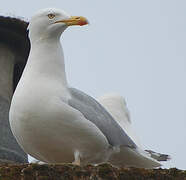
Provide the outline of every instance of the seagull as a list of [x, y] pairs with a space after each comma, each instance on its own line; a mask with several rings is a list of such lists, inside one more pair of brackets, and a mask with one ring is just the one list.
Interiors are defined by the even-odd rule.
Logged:
[[97, 164], [105, 162], [109, 162], [116, 166], [129, 167], [129, 166], [149, 168], [159, 167], [161, 164], [154, 158], [148, 155], [150, 153], [142, 150], [132, 137], [128, 135], [126, 130], [98, 101], [81, 91], [77, 89], [70, 87], [66, 78], [64, 58], [62, 47], [60, 41], [61, 34], [70, 26], [80, 25], [81, 26], [88, 24], [87, 19], [81, 16], [71, 16], [64, 11], [53, 8], [49, 8], [38, 11], [31, 19], [28, 27], [29, 33], [29, 37], [31, 44], [31, 48], [27, 63], [21, 78], [17, 86], [14, 94], [12, 100], [9, 114], [9, 118], [11, 129], [17, 141], [25, 152], [37, 159], [43, 162], [50, 163], [73, 163], [79, 165], [84, 165], [89, 163], [93, 164]]

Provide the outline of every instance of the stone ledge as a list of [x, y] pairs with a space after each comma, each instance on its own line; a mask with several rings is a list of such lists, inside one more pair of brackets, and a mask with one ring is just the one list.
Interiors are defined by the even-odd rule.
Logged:
[[103, 164], [96, 166], [89, 165], [82, 167], [77, 166], [70, 164], [47, 164], [43, 165], [35, 164], [24, 164], [20, 165], [16, 164], [0, 164], [0, 180], [91, 180], [147, 180], [186, 180], [186, 171], [175, 169], [177, 168], [165, 169], [151, 169], [149, 170], [137, 168], [117, 168], [113, 167], [109, 164]]

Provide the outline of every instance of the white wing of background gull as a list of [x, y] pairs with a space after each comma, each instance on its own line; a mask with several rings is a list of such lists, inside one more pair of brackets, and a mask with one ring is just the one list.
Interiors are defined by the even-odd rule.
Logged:
[[[68, 26], [77, 25], [83, 25], [87, 24], [87, 20], [83, 17], [71, 16], [64, 12], [56, 9], [51, 8], [42, 10], [32, 17], [28, 27], [29, 31], [29, 36], [31, 44], [31, 48], [27, 64], [13, 96], [10, 111], [10, 124], [13, 133], [21, 147], [30, 155], [41, 161], [53, 163], [68, 163], [73, 161], [77, 164], [82, 164], [93, 163], [95, 164], [109, 161], [118, 166], [133, 166], [150, 168], [160, 166], [158, 162], [149, 157], [144, 156], [143, 158], [137, 154], [138, 148], [135, 142], [129, 137], [125, 131], [101, 105], [94, 99], [82, 92], [76, 89], [68, 87], [65, 70], [64, 57], [60, 41], [60, 37], [63, 32]], [[121, 156], [124, 157], [122, 163], [116, 159]]]
[[127, 107], [127, 105], [125, 99], [121, 96], [115, 93], [106, 94], [98, 98], [97, 99], [97, 100], [112, 116], [119, 124], [125, 131], [127, 134], [133, 141], [138, 147], [139, 153], [142, 157], [145, 156], [148, 158], [149, 156], [152, 158], [157, 160], [158, 161], [166, 161], [170, 159], [170, 156], [165, 154], [157, 153], [151, 150], [144, 150], [144, 148], [141, 143], [132, 126], [132, 124], [129, 111]]
[[121, 96], [115, 93], [106, 94], [98, 98], [97, 99], [97, 100], [112, 116], [119, 124], [125, 131], [129, 137], [133, 140], [138, 147], [143, 148], [143, 147], [140, 141], [138, 136], [136, 134], [132, 126], [132, 124], [129, 111], [127, 107], [125, 99]]

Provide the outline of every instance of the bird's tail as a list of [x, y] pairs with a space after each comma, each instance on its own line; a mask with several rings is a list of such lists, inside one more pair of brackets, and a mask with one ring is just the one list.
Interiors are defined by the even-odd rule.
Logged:
[[[125, 166], [127, 161], [129, 166], [141, 167], [148, 168], [153, 168], [161, 166], [162, 165], [158, 162], [161, 161], [166, 161], [170, 159], [169, 155], [157, 153], [151, 150], [144, 150], [144, 149], [138, 137], [133, 129], [132, 124], [127, 106], [124, 98], [117, 94], [115, 94], [111, 93], [113, 94], [108, 94], [98, 98], [98, 102], [104, 106], [105, 108], [125, 131], [130, 138], [135, 142], [138, 147], [138, 148], [133, 150], [129, 148], [123, 147], [120, 148], [120, 152], [116, 154], [111, 157], [110, 162], [117, 165], [123, 165], [124, 162]], [[127, 156], [124, 155], [127, 154]]]
[[158, 161], [167, 161], [171, 159], [171, 157], [169, 155], [165, 154], [158, 153], [151, 150], [144, 150], [148, 153], [149, 153], [150, 156]]
[[155, 159], [150, 156], [148, 152], [141, 150], [143, 149], [137, 148], [133, 149], [128, 147], [122, 146], [121, 146], [119, 151], [120, 152], [111, 154], [111, 155], [108, 162], [109, 162], [114, 165], [118, 167], [129, 167], [146, 168], [148, 169], [160, 167], [161, 166], [160, 162], [159, 162]]

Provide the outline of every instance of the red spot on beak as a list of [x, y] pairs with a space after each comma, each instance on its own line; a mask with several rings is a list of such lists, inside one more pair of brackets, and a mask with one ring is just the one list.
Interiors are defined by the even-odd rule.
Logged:
[[87, 20], [80, 20], [78, 24], [81, 26], [89, 24]]

